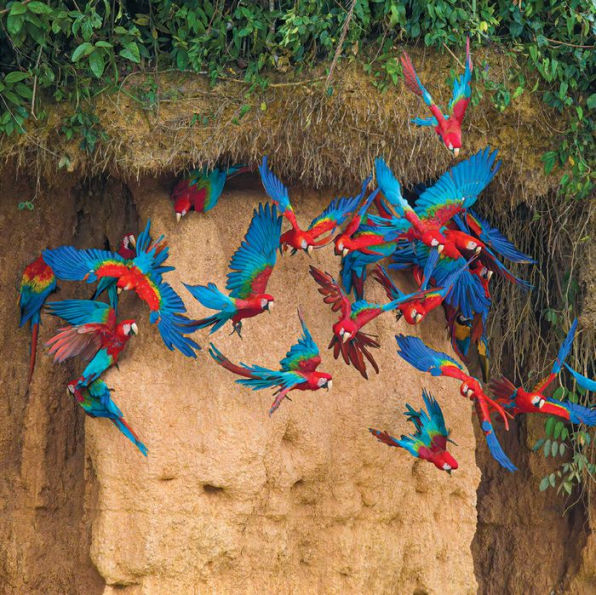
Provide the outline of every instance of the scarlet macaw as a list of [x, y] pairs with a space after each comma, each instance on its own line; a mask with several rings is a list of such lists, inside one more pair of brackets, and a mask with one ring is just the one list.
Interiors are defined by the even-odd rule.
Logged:
[[35, 366], [40, 318], [40, 312], [48, 296], [56, 290], [57, 284], [53, 270], [47, 265], [41, 255], [31, 263], [24, 270], [19, 291], [20, 327], [29, 321], [32, 335], [31, 337], [29, 371], [27, 382], [27, 391], [31, 381]]
[[199, 213], [206, 213], [216, 205], [222, 193], [226, 180], [236, 175], [250, 171], [250, 168], [241, 164], [236, 164], [223, 170], [218, 168], [211, 170], [205, 168], [194, 170], [176, 184], [171, 193], [171, 198], [174, 202], [174, 206], [177, 222], [190, 211], [195, 211]]
[[69, 383], [68, 388], [80, 403], [83, 399], [82, 389], [88, 386], [106, 370], [117, 362], [120, 354], [127, 344], [130, 337], [139, 333], [135, 320], [124, 320], [117, 324], [115, 309], [103, 302], [88, 300], [66, 300], [48, 304], [47, 309], [50, 313], [61, 318], [71, 325], [58, 330], [60, 331], [45, 344], [50, 347], [49, 352], [54, 355], [54, 361], [59, 363], [72, 357], [79, 356], [83, 359], [90, 360], [80, 377]]
[[[380, 157], [375, 160], [377, 183], [384, 196], [397, 211], [400, 218], [370, 217], [371, 222], [394, 230], [410, 241], [418, 239], [430, 248], [435, 247], [446, 256], [456, 259], [462, 256], [453, 239], [449, 240], [445, 235], [446, 225], [457, 214], [471, 207], [476, 201], [479, 195], [490, 182], [500, 168], [501, 162], [496, 162], [497, 150], [490, 152], [489, 146], [467, 159], [459, 163], [443, 174], [433, 186], [424, 190], [417, 200], [414, 209], [410, 206], [407, 200], [402, 196], [400, 184], [384, 161]], [[474, 237], [468, 236], [464, 241], [470, 250], [480, 251], [481, 247]], [[464, 240], [463, 236], [458, 236], [460, 240]]]
[[470, 52], [470, 41], [468, 36], [466, 43], [466, 61], [464, 74], [456, 78], [453, 83], [453, 89], [451, 101], [449, 102], [447, 115], [444, 115], [422, 84], [415, 71], [410, 58], [405, 52], [400, 56], [406, 84], [414, 94], [421, 96], [432, 113], [432, 117], [424, 119], [416, 118], [411, 121], [418, 126], [433, 126], [436, 132], [446, 148], [451, 152], [453, 156], [457, 157], [462, 146], [461, 133], [461, 128], [465, 113], [471, 97], [471, 76], [473, 67]]
[[405, 360], [419, 370], [429, 373], [434, 376], [446, 376], [455, 378], [461, 381], [460, 393], [464, 396], [475, 400], [476, 410], [487, 444], [492, 455], [503, 467], [514, 472], [516, 468], [504, 452], [494, 432], [490, 416], [493, 409], [504, 419], [506, 429], [509, 429], [507, 415], [501, 405], [492, 400], [485, 394], [478, 381], [473, 377], [466, 374], [460, 364], [444, 353], [436, 351], [426, 346], [419, 337], [400, 335], [395, 336], [398, 344], [398, 354]]
[[403, 435], [398, 439], [390, 435], [385, 431], [380, 431], [372, 428], [368, 429], [379, 441], [389, 446], [402, 447], [415, 457], [432, 462], [438, 469], [446, 471], [450, 474], [453, 470], [458, 468], [458, 464], [454, 457], [446, 450], [450, 432], [446, 428], [443, 414], [440, 405], [424, 388], [422, 394], [428, 413], [423, 409], [416, 411], [406, 402], [407, 411], [403, 413], [414, 425], [416, 429], [415, 433], [408, 435]]
[[274, 305], [274, 297], [264, 292], [276, 261], [281, 231], [281, 217], [277, 217], [276, 206], [259, 204], [258, 210], [254, 210], [252, 219], [244, 240], [232, 257], [229, 266], [231, 270], [228, 274], [226, 288], [229, 292], [229, 296], [222, 293], [213, 282], [205, 286], [199, 285], [193, 286], [185, 284], [189, 292], [204, 306], [218, 311], [215, 315], [196, 321], [197, 328], [212, 327], [210, 333], [217, 331], [230, 319], [233, 324], [233, 329], [241, 338], [242, 320], [272, 309]]
[[424, 290], [411, 294], [406, 295], [402, 293], [400, 297], [384, 305], [370, 303], [365, 300], [361, 300], [351, 303], [348, 297], [330, 274], [323, 272], [311, 265], [310, 273], [319, 286], [319, 291], [324, 297], [325, 303], [330, 304], [333, 311], [341, 311], [340, 319], [333, 325], [333, 336], [328, 348], [333, 347], [335, 360], [341, 354], [346, 364], [352, 363], [364, 378], [368, 379], [364, 357], [368, 360], [378, 374], [379, 368], [374, 358], [367, 348], [379, 348], [379, 343], [370, 335], [360, 330], [367, 324], [383, 313], [401, 307], [410, 301], [422, 299], [435, 290]]
[[[363, 183], [361, 194], [353, 198], [335, 198], [320, 215], [313, 219], [306, 231], [300, 228], [291, 204], [288, 191], [284, 184], [269, 170], [267, 162], [267, 155], [259, 168], [263, 185], [267, 193], [279, 209], [281, 214], [290, 222], [291, 229], [282, 234], [280, 240], [281, 247], [285, 252], [289, 246], [292, 250], [291, 255], [302, 249], [310, 255], [315, 248], [323, 247], [332, 240], [332, 235], [335, 231], [350, 215], [357, 207], [365, 192], [371, 177], [367, 178]], [[324, 234], [330, 234], [321, 239]]]
[[59, 279], [74, 281], [86, 280], [90, 284], [103, 277], [116, 278], [118, 291], [125, 290], [134, 290], [140, 298], [148, 304], [150, 311], [150, 322], [157, 325], [165, 345], [171, 350], [176, 348], [188, 357], [196, 357], [194, 350], [201, 348], [186, 335], [200, 328], [185, 316], [186, 309], [182, 300], [169, 284], [162, 280], [162, 275], [175, 268], [163, 265], [169, 254], [163, 236], [154, 241], [150, 239], [150, 220], [145, 229], [139, 236], [137, 242], [137, 255], [131, 260], [127, 260], [118, 254], [104, 250], [78, 250], [71, 246], [64, 246], [51, 250], [43, 250], [44, 258]]
[[577, 325], [577, 318], [573, 323], [568, 334], [561, 346], [556, 359], [549, 375], [530, 392], [525, 391], [522, 387], [516, 387], [511, 381], [504, 377], [491, 383], [490, 388], [497, 401], [502, 404], [505, 409], [516, 415], [523, 413], [540, 413], [557, 416], [576, 424], [582, 423], [591, 426], [596, 426], [596, 408], [589, 408], [567, 401], [562, 401], [544, 396], [544, 392], [560, 372], [572, 345]]
[[[111, 398], [110, 390], [104, 381], [98, 378], [87, 387], [81, 389], [80, 393], [82, 398], [78, 403], [89, 417], [101, 417], [110, 419], [115, 426], [134, 444], [144, 456], [147, 456], [148, 450], [124, 419], [120, 410]], [[69, 384], [69, 391], [74, 395], [74, 387]]]
[[256, 390], [278, 387], [275, 393], [276, 397], [269, 411], [270, 416], [275, 412], [289, 392], [293, 390], [310, 390], [315, 391], [321, 388], [332, 389], [332, 376], [327, 373], [315, 371], [321, 362], [320, 352], [309, 331], [299, 311], [298, 313], [303, 333], [298, 342], [292, 346], [280, 363], [281, 371], [276, 371], [255, 365], [251, 366], [241, 363], [237, 365], [228, 360], [211, 342], [209, 352], [217, 363], [235, 374], [245, 377], [236, 381], [238, 383]]

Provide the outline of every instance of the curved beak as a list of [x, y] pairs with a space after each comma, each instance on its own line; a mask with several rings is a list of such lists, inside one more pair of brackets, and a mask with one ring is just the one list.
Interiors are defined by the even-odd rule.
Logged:
[[452, 472], [452, 469], [448, 469], [450, 470], [447, 470], [447, 472], [451, 477]]
[[472, 389], [468, 388], [466, 391], [466, 395], [468, 398], [472, 398], [474, 391]]
[[417, 323], [418, 323], [422, 320], [423, 316], [422, 314], [418, 313], [415, 318], [416, 322]]
[[460, 150], [459, 148], [455, 148], [454, 147], [453, 152], [454, 157], [458, 157]]
[[122, 291], [122, 288], [121, 287], [117, 287], [117, 294], [120, 295]]
[[130, 245], [134, 248], [136, 248], [136, 239], [134, 235], [129, 235], [129, 241]]
[[351, 337], [351, 334], [349, 332], [345, 332], [342, 336], [342, 340], [344, 343], [348, 341]]
[[132, 323], [131, 328], [131, 329], [134, 335], [138, 335], [139, 334], [138, 327], [136, 324], [137, 323]]
[[270, 313], [273, 308], [275, 303], [274, 301], [270, 301], [267, 308]]
[[477, 246], [475, 249], [475, 254], [479, 254], [481, 252], [482, 248], [481, 246]]
[[441, 254], [444, 249], [444, 245], [440, 244], [439, 244], [437, 248], [438, 253]]
[[326, 386], [327, 390], [331, 390], [332, 386], [332, 380], [330, 380], [328, 381]]
[[349, 249], [345, 248], [343, 248], [342, 252], [342, 256], [344, 257], [349, 253]]
[[182, 217], [182, 214], [180, 213], [176, 213], [176, 219], [177, 223], [179, 223]]
[[314, 246], [312, 245], [308, 245], [306, 249], [306, 251], [309, 256], [312, 255], [312, 254], [314, 250]]
[[490, 280], [492, 277], [494, 273], [492, 270], [489, 270], [487, 274], [487, 280]]

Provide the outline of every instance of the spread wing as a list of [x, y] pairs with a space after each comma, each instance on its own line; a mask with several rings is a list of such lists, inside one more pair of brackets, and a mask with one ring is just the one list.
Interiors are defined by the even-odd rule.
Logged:
[[444, 450], [446, 449], [449, 433], [446, 428], [442, 410], [438, 402], [430, 393], [423, 389], [422, 394], [423, 398], [428, 414], [421, 417], [421, 423], [423, 427], [430, 439], [430, 444], [437, 449]]
[[80, 250], [70, 246], [64, 246], [54, 249], [43, 249], [43, 259], [52, 269], [58, 279], [70, 281], [79, 281], [86, 280], [89, 284], [95, 281], [100, 277], [119, 277], [129, 270], [124, 258], [117, 254], [110, 251], [93, 249]]
[[381, 157], [375, 160], [375, 168], [378, 186], [386, 200], [394, 207], [400, 216], [405, 217], [407, 214], [417, 219], [415, 212], [401, 193], [401, 187], [399, 182], [385, 162]]
[[281, 230], [281, 217], [277, 217], [276, 206], [258, 204], [258, 209], [253, 210], [253, 217], [244, 239], [230, 261], [230, 271], [227, 276], [227, 288], [233, 298], [245, 299], [251, 296], [264, 293], [277, 257], [277, 250], [279, 246]]
[[151, 222], [148, 220], [146, 227], [137, 238], [136, 255], [132, 262], [145, 275], [151, 274], [160, 276], [165, 273], [174, 269], [174, 267], [167, 267], [163, 265], [169, 254], [169, 250], [162, 234], [156, 241], [151, 240], [150, 231]]
[[39, 313], [46, 299], [56, 289], [56, 278], [51, 268], [44, 262], [41, 256], [27, 266], [24, 270], [19, 291], [19, 305], [21, 313], [20, 326], [21, 326], [31, 319], [33, 324], [39, 320]]
[[379, 348], [380, 344], [370, 335], [359, 330], [355, 336], [344, 342], [336, 335], [332, 337], [329, 348], [333, 347], [333, 355], [336, 360], [341, 352], [342, 357], [347, 365], [353, 365], [365, 379], [369, 379], [367, 377], [365, 357], [369, 362], [377, 374], [379, 371], [378, 365], [369, 350], [371, 348]]
[[452, 97], [448, 106], [448, 115], [456, 119], [461, 124], [463, 120], [466, 110], [471, 98], [471, 78], [473, 67], [470, 51], [470, 41], [468, 36], [466, 43], [466, 61], [464, 74], [454, 79], [453, 86]]
[[344, 318], [350, 315], [351, 308], [351, 304], [347, 296], [335, 280], [329, 273], [323, 272], [311, 265], [310, 266], [310, 274], [319, 285], [319, 293], [324, 296], [324, 302], [331, 305], [332, 311], [336, 312], [339, 310]]
[[501, 162], [496, 162], [497, 150], [490, 153], [490, 147], [486, 147], [471, 157], [459, 163], [443, 174], [433, 186], [425, 190], [418, 199], [414, 210], [420, 219], [428, 220], [435, 225], [442, 226], [458, 213], [472, 206], [480, 193], [490, 182], [500, 168]]
[[303, 333], [296, 344], [292, 346], [285, 356], [280, 362], [281, 367], [283, 371], [290, 371], [313, 372], [321, 362], [320, 352], [309, 331], [305, 323], [300, 310], [298, 311]]
[[291, 204], [288, 191], [284, 184], [274, 175], [268, 167], [268, 157], [264, 155], [263, 161], [259, 169], [263, 185], [267, 193], [279, 208], [281, 214], [286, 217], [294, 229], [298, 229], [296, 217]]
[[446, 354], [430, 348], [418, 337], [401, 335], [396, 335], [396, 339], [398, 346], [398, 354], [405, 360], [420, 371], [429, 372], [432, 376], [449, 375], [450, 372], [457, 374], [457, 370], [463, 372], [462, 366], [457, 362]]
[[596, 392], [596, 381], [580, 374], [576, 371], [572, 369], [569, 365], [565, 363], [565, 366], [569, 371], [575, 379], [578, 384], [584, 389], [592, 392]]
[[59, 317], [72, 325], [99, 324], [103, 324], [114, 330], [116, 323], [116, 315], [114, 309], [108, 304], [102, 302], [90, 300], [79, 300], [74, 299], [49, 303], [46, 308], [51, 314]]

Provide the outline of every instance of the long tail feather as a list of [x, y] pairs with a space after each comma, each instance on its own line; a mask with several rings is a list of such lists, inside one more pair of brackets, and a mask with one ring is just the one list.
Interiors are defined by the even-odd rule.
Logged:
[[39, 323], [34, 323], [31, 328], [32, 332], [30, 350], [30, 354], [29, 371], [27, 383], [27, 391], [32, 379], [36, 362], [37, 345], [38, 341]]

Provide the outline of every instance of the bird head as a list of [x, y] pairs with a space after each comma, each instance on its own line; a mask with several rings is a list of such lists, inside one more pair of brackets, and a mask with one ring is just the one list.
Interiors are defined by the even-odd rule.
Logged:
[[545, 402], [546, 402], [543, 396], [539, 393], [530, 393], [529, 397], [532, 405], [537, 408], [540, 409], [544, 406]]
[[176, 217], [177, 222], [180, 222], [181, 218], [187, 214], [192, 208], [192, 204], [186, 192], [183, 195], [177, 198], [174, 203], [174, 209]]
[[262, 311], [267, 311], [271, 312], [274, 306], [274, 299], [272, 295], [266, 294], [261, 294], [259, 297], [259, 303]]
[[126, 337], [130, 337], [134, 335], [138, 335], [138, 328], [135, 320], [129, 319], [131, 320], [125, 320], [121, 322], [117, 325], [116, 331], [119, 336], [123, 338]]
[[334, 242], [334, 251], [335, 255], [345, 257], [350, 251], [350, 246], [351, 238], [350, 238], [344, 234], [340, 234], [335, 237]]
[[136, 255], [136, 239], [134, 234], [127, 234], [122, 237], [117, 253], [124, 258], [129, 260], [134, 258]]
[[426, 315], [425, 307], [418, 301], [407, 303], [401, 308], [405, 319], [408, 324], [415, 325], [422, 321]]
[[335, 336], [339, 338], [342, 342], [346, 342], [354, 337], [358, 330], [356, 324], [350, 319], [342, 319], [333, 325], [333, 331]]
[[445, 471], [450, 474], [454, 470], [458, 468], [458, 462], [449, 452], [445, 451], [438, 454], [433, 460], [434, 465], [439, 469]]
[[428, 230], [422, 234], [422, 242], [426, 245], [432, 248], [437, 248], [439, 255], [443, 250], [447, 241], [445, 237], [437, 230]]
[[444, 146], [447, 148], [454, 158], [458, 157], [462, 145], [461, 140], [461, 132], [458, 128], [450, 131], [443, 136]]
[[332, 387], [332, 377], [330, 374], [322, 372], [315, 372], [313, 373], [316, 377], [316, 388], [325, 388], [329, 391]]

